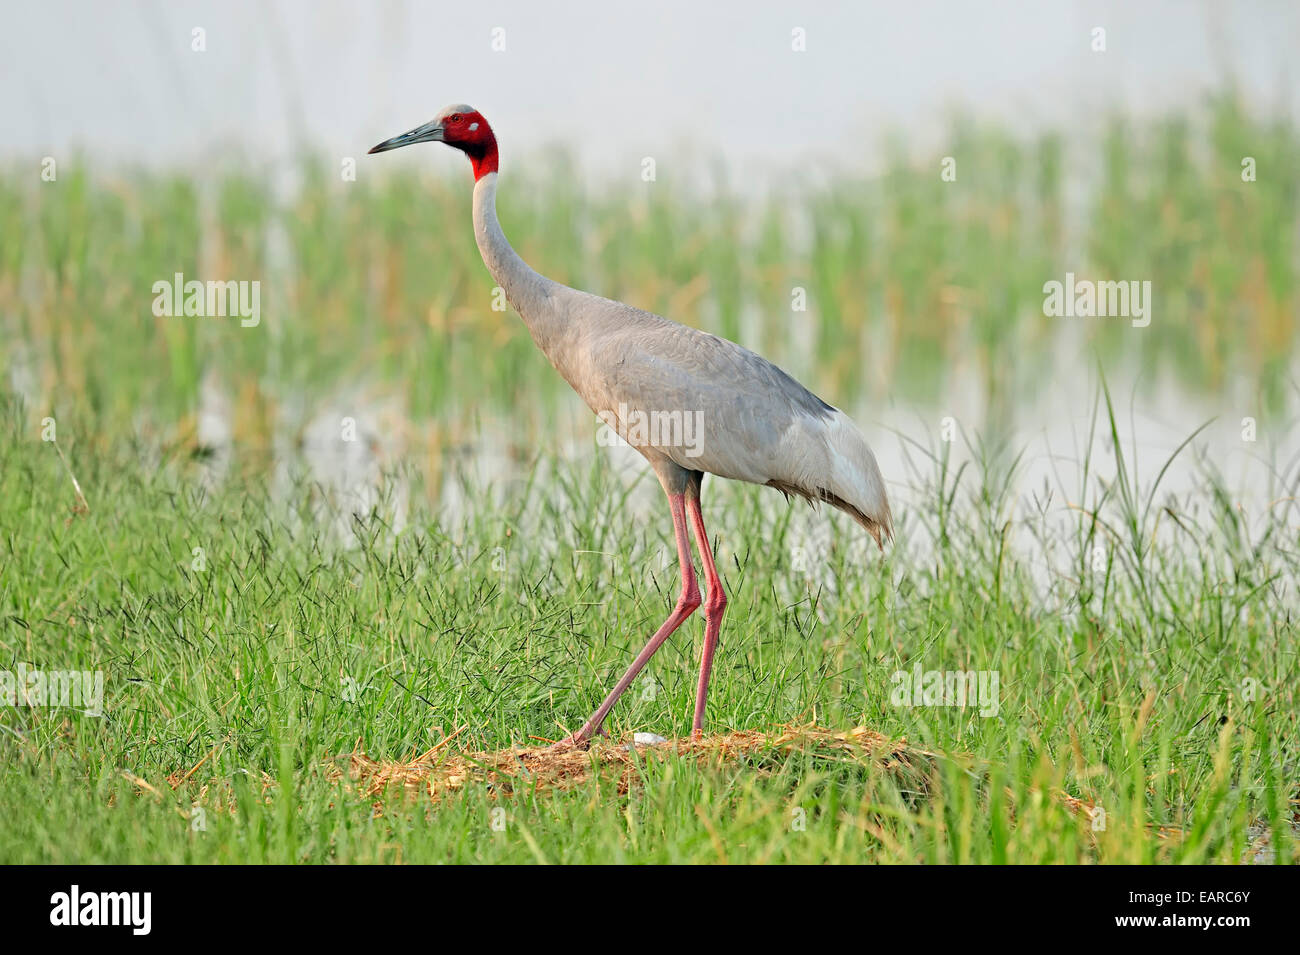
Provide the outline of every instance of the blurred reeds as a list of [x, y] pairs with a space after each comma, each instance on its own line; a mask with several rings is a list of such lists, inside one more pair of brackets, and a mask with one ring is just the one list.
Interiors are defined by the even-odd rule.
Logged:
[[[563, 153], [529, 170], [506, 166], [500, 202], [503, 225], [524, 258], [546, 275], [734, 338], [785, 365], [833, 402], [846, 406], [886, 396], [923, 403], [941, 398], [955, 367], [973, 374], [990, 417], [1012, 420], [1057, 369], [1062, 340], [1071, 355], [1096, 351], [1111, 370], [1128, 367], [1150, 387], [1171, 382], [1193, 394], [1216, 394], [1242, 382], [1266, 409], [1284, 403], [1296, 345], [1300, 143], [1290, 121], [1256, 117], [1230, 92], [1200, 111], [1143, 124], [1115, 116], [1098, 142], [1073, 147], [1057, 132], [1026, 140], [960, 120], [934, 156], [918, 156], [897, 144], [875, 173], [790, 183], [788, 191], [740, 195], [722, 182], [704, 195], [671, 181], [583, 187]], [[447, 423], [473, 408], [505, 408], [537, 427], [568, 397], [512, 313], [492, 311], [492, 281], [473, 246], [467, 173], [447, 163], [443, 174], [359, 163], [357, 182], [343, 182], [336, 159], [305, 157], [293, 188], [276, 188], [277, 170], [176, 173], [99, 168], [86, 159], [59, 166], [57, 182], [42, 182], [34, 167], [10, 165], [0, 179], [0, 358], [11, 381], [23, 377], [40, 414], [73, 415], [83, 433], [107, 441], [143, 427], [182, 441], [189, 434], [203, 375], [215, 371], [234, 400], [235, 439], [248, 448], [270, 445], [282, 402], [368, 389], [399, 398], [412, 421]], [[1125, 320], [1046, 318], [1042, 285], [1069, 272], [1096, 279], [1151, 280], [1155, 299], [1151, 327], [1136, 330]], [[241, 329], [237, 318], [154, 317], [152, 284], [178, 272], [188, 279], [262, 281], [261, 326]], [[956, 182], [939, 177], [944, 155], [956, 159]], [[1257, 181], [1242, 181], [1243, 157], [1255, 158]], [[806, 289], [807, 311], [792, 310], [794, 288]]]

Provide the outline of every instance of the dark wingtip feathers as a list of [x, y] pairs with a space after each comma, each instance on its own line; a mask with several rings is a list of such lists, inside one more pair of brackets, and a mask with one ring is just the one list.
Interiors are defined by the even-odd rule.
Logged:
[[847, 513], [863, 526], [876, 542], [880, 551], [884, 551], [883, 543], [887, 540], [893, 542], [892, 518], [887, 503], [883, 522], [871, 518], [858, 508], [824, 488], [818, 488], [815, 494], [789, 483], [773, 480], [767, 484], [782, 492], [788, 501], [792, 495], [806, 499], [812, 506], [823, 501]]

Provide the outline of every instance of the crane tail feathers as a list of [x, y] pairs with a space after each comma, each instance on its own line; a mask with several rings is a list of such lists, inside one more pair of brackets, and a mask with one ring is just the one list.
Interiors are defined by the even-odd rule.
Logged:
[[825, 502], [850, 515], [867, 530], [883, 553], [885, 541], [893, 539], [892, 516], [882, 476], [875, 458], [864, 437], [842, 412], [836, 411], [828, 422], [802, 423], [802, 430], [797, 431], [782, 475], [770, 478], [766, 483], [788, 495], [800, 496], [814, 503]]
[[887, 501], [880, 519], [873, 518], [854, 505], [825, 488], [817, 488], [815, 492], [786, 482], [771, 480], [768, 485], [782, 492], [788, 498], [794, 496], [804, 498], [814, 505], [821, 502], [827, 503], [847, 513], [866, 529], [875, 541], [882, 553], [884, 542], [893, 540], [892, 520]]

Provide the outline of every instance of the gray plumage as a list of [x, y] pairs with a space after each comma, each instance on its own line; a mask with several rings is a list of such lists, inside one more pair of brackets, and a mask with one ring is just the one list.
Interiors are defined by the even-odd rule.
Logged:
[[623, 422], [633, 414], [698, 413], [702, 432], [697, 448], [662, 442], [633, 443], [655, 469], [669, 491], [679, 490], [695, 471], [775, 487], [786, 493], [828, 502], [852, 515], [880, 543], [892, 534], [892, 518], [879, 466], [863, 435], [843, 413], [821, 400], [776, 365], [733, 342], [614, 301], [563, 286], [534, 272], [513, 250], [502, 232], [495, 209], [497, 173], [489, 173], [476, 182], [473, 202], [475, 234], [484, 262], [548, 359], [594, 412]]

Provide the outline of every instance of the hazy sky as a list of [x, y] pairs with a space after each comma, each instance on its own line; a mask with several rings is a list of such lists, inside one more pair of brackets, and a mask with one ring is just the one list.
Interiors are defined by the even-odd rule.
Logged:
[[[467, 101], [487, 114], [503, 144], [503, 172], [548, 143], [567, 142], [591, 174], [637, 173], [642, 155], [720, 157], [743, 172], [787, 169], [797, 164], [858, 164], [882, 130], [900, 126], [918, 143], [935, 134], [951, 106], [1023, 125], [1049, 124], [1088, 130], [1095, 112], [1117, 102], [1139, 112], [1195, 101], [1230, 71], [1261, 106], [1295, 111], [1300, 2], [931, 2], [843, 3], [568, 2], [435, 3], [400, 0], [373, 3], [249, 2], [5, 2], [0, 88], [4, 116], [0, 158], [60, 156], [78, 148], [97, 159], [175, 163], [284, 158], [305, 142], [337, 155], [351, 155], [429, 118], [447, 102]], [[1091, 52], [1091, 29], [1105, 26], [1107, 52]], [[206, 52], [191, 50], [193, 28], [205, 30]], [[806, 30], [806, 52], [791, 50], [795, 27]], [[504, 29], [505, 51], [493, 50], [493, 28]], [[391, 161], [430, 161], [428, 151]]]

